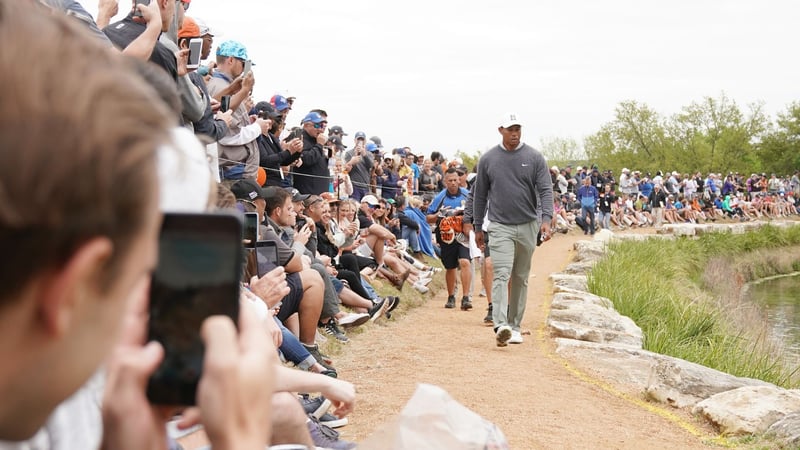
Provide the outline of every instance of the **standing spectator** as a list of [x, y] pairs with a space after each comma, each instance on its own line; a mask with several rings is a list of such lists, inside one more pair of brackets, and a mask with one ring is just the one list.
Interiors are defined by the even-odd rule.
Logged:
[[[466, 189], [459, 187], [459, 177], [455, 167], [450, 167], [445, 174], [445, 181], [446, 189], [442, 190], [432, 201], [427, 211], [427, 217], [428, 223], [437, 224], [436, 234], [441, 250], [441, 260], [446, 271], [445, 273], [448, 296], [445, 307], [449, 309], [455, 308], [456, 303], [455, 296], [457, 269], [461, 269], [461, 285], [463, 294], [461, 302], [461, 309], [466, 311], [472, 308], [472, 303], [468, 294], [472, 276], [470, 261], [470, 252], [468, 246], [456, 239], [456, 235], [462, 227], [463, 210], [466, 205], [469, 193]], [[468, 231], [464, 230], [464, 235], [469, 236]]]
[[[157, 41], [160, 32], [167, 32], [173, 20], [175, 12], [174, 0], [153, 1], [151, 5], [142, 5], [136, 4], [134, 9], [123, 19], [104, 28], [103, 32], [118, 49], [126, 50], [131, 44], [142, 45], [141, 53], [150, 55], [149, 60], [165, 70], [173, 80], [177, 80], [178, 76], [177, 60], [175, 54], [161, 43]], [[136, 10], [141, 11], [144, 23], [134, 20], [134, 14]], [[136, 39], [145, 34], [146, 39]]]
[[[378, 169], [379, 173], [378, 181], [381, 187], [381, 197], [384, 199], [393, 199], [402, 195], [402, 190], [403, 180], [401, 180], [395, 166], [396, 162], [394, 157], [387, 155], [384, 159], [382, 166]], [[401, 161], [399, 157], [397, 157], [397, 162]]]
[[612, 212], [612, 208], [616, 200], [616, 197], [611, 190], [611, 186], [608, 184], [603, 185], [603, 192], [599, 193], [599, 219], [601, 228], [610, 230], [610, 220]]
[[261, 101], [256, 104], [253, 112], [261, 119], [269, 121], [268, 130], [262, 130], [262, 134], [256, 140], [259, 151], [259, 165], [266, 171], [266, 180], [264, 186], [282, 187], [282, 167], [294, 163], [301, 155], [303, 144], [301, 138], [295, 138], [286, 143], [282, 143], [275, 134], [281, 123], [282, 117], [269, 102]]
[[[527, 285], [530, 274], [531, 258], [537, 244], [537, 236], [540, 231], [543, 242], [550, 238], [550, 225], [553, 215], [553, 191], [546, 161], [541, 153], [521, 141], [522, 125], [516, 114], [508, 114], [503, 117], [498, 129], [503, 141], [483, 155], [479, 162], [478, 176], [474, 189], [474, 225], [477, 245], [482, 248], [484, 241], [484, 233], [481, 227], [488, 207], [488, 217], [491, 222], [489, 246], [494, 268], [492, 288], [493, 320], [497, 346], [503, 347], [509, 343], [523, 343], [520, 329], [527, 301]], [[471, 231], [472, 225], [467, 225], [465, 232]]]
[[555, 188], [560, 196], [565, 196], [568, 192], [568, 187], [569, 185], [565, 175], [566, 171], [563, 169], [559, 170], [558, 166], [553, 166], [551, 169], [552, 172], [556, 174]]
[[[584, 230], [584, 235], [589, 234], [594, 235], [596, 227], [595, 218], [595, 212], [599, 198], [599, 194], [596, 188], [592, 185], [590, 177], [585, 177], [583, 181], [583, 186], [580, 187], [577, 194], [581, 204], [581, 216], [586, 226]], [[590, 220], [589, 222], [585, 221], [588, 214]]]
[[663, 209], [667, 203], [667, 199], [666, 195], [661, 188], [661, 184], [655, 184], [654, 189], [649, 196], [648, 201], [653, 215], [656, 228], [661, 228], [663, 221]]
[[444, 172], [442, 166], [442, 164], [444, 161], [443, 157], [440, 152], [434, 150], [431, 154], [430, 159], [432, 163], [432, 168], [438, 175], [437, 191], [444, 189]]
[[708, 177], [704, 183], [704, 197], [712, 202], [718, 197], [719, 191], [715, 178], [716, 178], [715, 174], [709, 173]]
[[352, 198], [360, 202], [363, 197], [370, 193], [371, 176], [375, 162], [373, 158], [373, 154], [366, 149], [366, 136], [364, 132], [358, 131], [355, 135], [355, 147], [345, 153], [345, 170], [349, 174], [353, 187]]
[[429, 158], [423, 162], [423, 169], [420, 174], [419, 187], [420, 194], [435, 194], [437, 190], [439, 181], [439, 174], [433, 170], [433, 163]]
[[303, 137], [302, 164], [294, 169], [294, 187], [302, 193], [317, 195], [328, 191], [331, 181], [330, 172], [328, 168], [328, 154], [324, 147], [328, 139], [324, 132], [328, 122], [317, 112], [310, 112], [302, 119]]
[[218, 141], [218, 148], [220, 160], [221, 178], [235, 180], [244, 178], [255, 179], [259, 165], [259, 150], [255, 139], [269, 130], [267, 121], [260, 119], [251, 124], [246, 103], [255, 82], [253, 73], [244, 74], [244, 67], [248, 57], [246, 47], [238, 42], [229, 40], [222, 43], [216, 50], [216, 60], [217, 66], [212, 77], [207, 86], [209, 94], [218, 101], [224, 96], [230, 95], [230, 108], [233, 112], [227, 135]]
[[694, 178], [690, 177], [688, 174], [684, 174], [682, 183], [684, 196], [688, 203], [692, 203], [691, 202], [695, 197], [698, 187]]
[[411, 195], [415, 194], [419, 192], [419, 179], [421, 174], [419, 166], [417, 164], [415, 155], [411, 153], [410, 148], [406, 147], [405, 152], [406, 165], [411, 168], [413, 174], [413, 178], [409, 179], [409, 185], [408, 194]]

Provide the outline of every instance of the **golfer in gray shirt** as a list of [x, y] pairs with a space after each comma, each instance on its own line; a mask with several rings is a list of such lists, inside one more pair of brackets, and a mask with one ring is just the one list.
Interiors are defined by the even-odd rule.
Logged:
[[[483, 247], [484, 232], [490, 233], [489, 246], [494, 266], [492, 286], [493, 323], [497, 346], [503, 347], [510, 343], [521, 344], [523, 340], [520, 329], [526, 306], [527, 288], [532, 256], [537, 244], [537, 236], [541, 227], [541, 237], [544, 242], [550, 238], [550, 223], [553, 216], [553, 198], [552, 183], [546, 161], [540, 152], [521, 142], [522, 124], [516, 114], [505, 114], [498, 129], [503, 141], [480, 157], [474, 191], [474, 204], [473, 225], [478, 246]], [[491, 223], [489, 230], [482, 230], [482, 222], [489, 203], [488, 217]]]

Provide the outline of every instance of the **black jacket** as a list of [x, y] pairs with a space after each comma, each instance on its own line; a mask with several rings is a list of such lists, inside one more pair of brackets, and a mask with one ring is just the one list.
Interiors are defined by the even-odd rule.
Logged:
[[296, 189], [304, 194], [313, 194], [317, 195], [323, 192], [327, 192], [332, 181], [328, 167], [328, 158], [323, 147], [317, 143], [316, 139], [303, 130], [303, 140], [304, 146], [301, 154], [302, 164], [300, 167], [294, 169], [293, 184]]
[[281, 149], [278, 138], [271, 134], [267, 136], [262, 134], [255, 140], [258, 146], [260, 157], [259, 165], [265, 169], [267, 176], [265, 186], [282, 186], [282, 180], [280, 172], [280, 167], [289, 165], [301, 157], [301, 153], [292, 154], [290, 151]]

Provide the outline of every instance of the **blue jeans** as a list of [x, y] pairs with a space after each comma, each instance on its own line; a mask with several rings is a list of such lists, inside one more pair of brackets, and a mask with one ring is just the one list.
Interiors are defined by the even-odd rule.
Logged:
[[[581, 206], [581, 216], [582, 218], [589, 228], [584, 231], [593, 234], [595, 233], [595, 206]], [[590, 217], [590, 223], [585, 221], [588, 214]]]
[[287, 361], [291, 362], [300, 369], [308, 371], [317, 361], [314, 358], [305, 348], [300, 342], [298, 338], [285, 327], [279, 319], [273, 318], [280, 328], [283, 336], [282, 343], [279, 350]]
[[409, 249], [414, 253], [420, 252], [419, 237], [417, 231], [407, 226], [402, 226], [402, 239], [407, 239]]
[[379, 298], [378, 294], [376, 292], [373, 288], [365, 278], [359, 274], [359, 276], [361, 283], [365, 290], [369, 295], [368, 299], [374, 300], [378, 300]]
[[611, 213], [609, 212], [603, 212], [601, 209], [598, 213], [598, 217], [600, 224], [601, 228], [606, 229], [610, 229], [610, 221]]

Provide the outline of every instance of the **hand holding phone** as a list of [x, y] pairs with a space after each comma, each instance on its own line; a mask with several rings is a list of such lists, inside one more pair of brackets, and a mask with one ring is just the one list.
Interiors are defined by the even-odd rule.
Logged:
[[223, 113], [228, 111], [229, 109], [230, 111], [230, 105], [231, 97], [230, 95], [226, 95], [221, 97], [220, 104], [220, 109]]
[[203, 42], [203, 38], [194, 38], [189, 41], [189, 53], [187, 67], [189, 69], [197, 69], [199, 66], [201, 58]]
[[[206, 320], [202, 327], [202, 336], [207, 355], [203, 365], [203, 382], [197, 395], [200, 414], [200, 419], [214, 448], [228, 444], [233, 448], [244, 448], [255, 442], [266, 442], [268, 438], [263, 425], [269, 423], [273, 392], [275, 388], [274, 371], [278, 363], [276, 350], [271, 341], [264, 338], [264, 328], [249, 308], [242, 308], [239, 318], [239, 333], [229, 318], [216, 316]], [[231, 417], [237, 417], [236, 421], [231, 421]]]
[[159, 239], [159, 261], [151, 281], [148, 332], [148, 340], [158, 341], [164, 347], [164, 359], [148, 381], [147, 396], [153, 404], [178, 405], [193, 405], [196, 401], [196, 392], [203, 366], [204, 356], [203, 342], [200, 337], [200, 330], [207, 318], [216, 315], [227, 316], [226, 320], [235, 325], [239, 315], [239, 293], [242, 252], [242, 223], [236, 216], [225, 214], [165, 214]]
[[290, 293], [290, 289], [286, 281], [286, 274], [283, 266], [277, 266], [277, 267], [259, 277], [253, 277], [250, 281], [250, 289], [258, 296], [267, 303], [268, 307], [275, 308], [281, 300]]
[[143, 15], [138, 5], [141, 5], [146, 6], [150, 4], [150, 0], [136, 0], [134, 4], [134, 10], [133, 17], [143, 18]]

